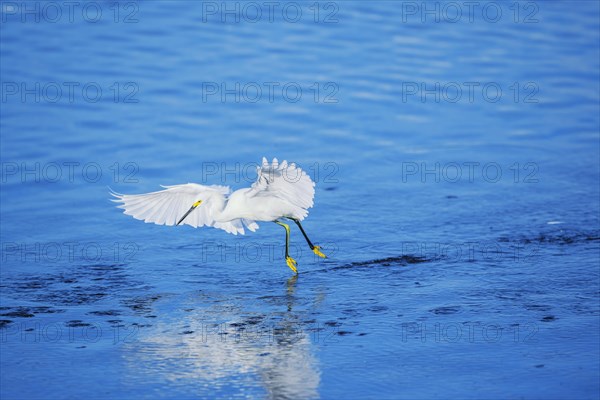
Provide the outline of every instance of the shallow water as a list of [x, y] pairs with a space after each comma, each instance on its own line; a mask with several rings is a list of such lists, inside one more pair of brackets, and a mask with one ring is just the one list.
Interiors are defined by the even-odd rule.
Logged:
[[[23, 13], [22, 3], [2, 2], [1, 201], [2, 260], [0, 302], [1, 398], [195, 398], [218, 397], [335, 398], [599, 398], [599, 356], [599, 58], [599, 8], [596, 1], [485, 3], [471, 15], [463, 2], [459, 19], [445, 3], [428, 2], [432, 15], [418, 2], [353, 2], [283, 3], [271, 20], [263, 2], [260, 20], [247, 3], [239, 3], [240, 21], [224, 14], [222, 3], [156, 2], [81, 3], [71, 16], [62, 2], [26, 3], [34, 13]], [[329, 259], [317, 259], [293, 230], [291, 254], [298, 260], [300, 275], [293, 278], [283, 259], [283, 229], [263, 223], [256, 233], [236, 237], [213, 229], [170, 228], [145, 224], [122, 215], [108, 200], [108, 186], [124, 194], [158, 190], [159, 185], [192, 182], [247, 187], [262, 156], [294, 160], [317, 181], [315, 205], [304, 225], [313, 240], [322, 245]]]

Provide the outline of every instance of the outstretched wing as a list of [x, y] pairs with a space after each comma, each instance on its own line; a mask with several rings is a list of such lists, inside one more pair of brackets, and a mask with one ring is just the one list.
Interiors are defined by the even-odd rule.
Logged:
[[121, 204], [118, 208], [125, 209], [124, 214], [132, 216], [136, 219], [149, 223], [172, 226], [185, 214], [196, 201], [202, 200], [202, 204], [195, 208], [181, 223], [196, 227], [209, 226], [221, 229], [233, 234], [245, 234], [241, 219], [228, 222], [216, 222], [213, 216], [215, 212], [222, 210], [226, 197], [231, 191], [229, 187], [215, 185], [207, 186], [191, 183], [178, 185], [164, 186], [165, 190], [149, 193], [133, 195], [128, 195], [111, 192], [115, 199], [111, 200]]
[[270, 197], [274, 196], [284, 200], [292, 205], [294, 209], [294, 217], [302, 220], [308, 213], [307, 209], [313, 206], [313, 202], [315, 191], [315, 184], [307, 174], [293, 163], [289, 163], [285, 160], [280, 163], [275, 157], [270, 165], [264, 157], [261, 166], [257, 168], [258, 176], [257, 180], [252, 186], [249, 194], [252, 196], [266, 196]]

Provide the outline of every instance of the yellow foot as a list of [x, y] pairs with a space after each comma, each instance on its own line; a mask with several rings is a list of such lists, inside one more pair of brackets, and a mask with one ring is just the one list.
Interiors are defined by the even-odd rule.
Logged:
[[313, 251], [316, 255], [322, 258], [327, 258], [320, 250], [320, 246], [314, 246]]
[[295, 273], [297, 274], [297, 267], [296, 269], [297, 262], [292, 258], [288, 256], [286, 259], [287, 266]]

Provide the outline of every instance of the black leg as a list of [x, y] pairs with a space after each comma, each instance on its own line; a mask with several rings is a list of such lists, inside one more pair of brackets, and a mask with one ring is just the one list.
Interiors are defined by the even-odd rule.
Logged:
[[290, 217], [287, 218], [293, 221], [294, 221], [299, 228], [305, 239], [310, 248], [314, 253], [320, 257], [325, 258], [327, 257], [320, 251], [320, 246], [315, 246], [310, 240], [308, 236], [302, 226], [299, 220], [298, 220], [294, 218], [288, 218]]

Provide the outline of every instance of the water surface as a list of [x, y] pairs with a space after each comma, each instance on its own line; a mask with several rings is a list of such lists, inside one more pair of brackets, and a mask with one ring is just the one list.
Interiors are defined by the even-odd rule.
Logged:
[[[0, 303], [1, 398], [205, 398], [209, 397], [286, 398], [598, 398], [599, 369], [599, 42], [598, 3], [589, 1], [486, 3], [489, 14], [474, 13], [472, 23], [465, 5], [457, 21], [445, 3], [426, 2], [436, 14], [426, 14], [421, 2], [288, 3], [287, 14], [276, 13], [270, 22], [264, 4], [260, 20], [245, 3], [239, 3], [240, 21], [224, 15], [221, 2], [151, 1], [135, 3], [81, 3], [71, 19], [64, 7], [60, 18], [44, 3], [26, 3], [39, 13], [22, 15], [21, 3], [2, 2], [1, 47], [2, 258]], [[322, 245], [329, 259], [316, 259], [294, 229], [292, 255], [298, 260], [300, 275], [294, 279], [283, 261], [283, 229], [264, 222], [256, 233], [236, 237], [213, 229], [170, 228], [145, 224], [125, 216], [108, 201], [108, 186], [124, 194], [151, 191], [163, 184], [194, 182], [245, 187], [254, 179], [253, 166], [264, 156], [295, 161], [317, 181], [315, 205], [304, 225], [313, 240]], [[292, 13], [297, 4], [303, 13], [297, 21]]]

